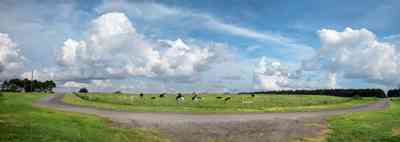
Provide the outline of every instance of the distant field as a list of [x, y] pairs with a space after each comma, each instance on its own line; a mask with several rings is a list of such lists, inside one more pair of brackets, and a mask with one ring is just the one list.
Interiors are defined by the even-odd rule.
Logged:
[[327, 139], [328, 142], [345, 142], [343, 141], [352, 142], [400, 142], [400, 99], [393, 99], [390, 106], [387, 110], [380, 110], [354, 113], [333, 117], [329, 119], [329, 124], [330, 132]]
[[[181, 103], [177, 103], [176, 98], [175, 100], [176, 95], [167, 95], [161, 99], [159, 95], [149, 94], [145, 94], [143, 98], [138, 95], [120, 94], [88, 93], [90, 94], [78, 94], [80, 95], [69, 94], [64, 97], [64, 102], [71, 104], [101, 108], [132, 111], [137, 112], [282, 112], [305, 111], [312, 111], [328, 109], [348, 108], [353, 106], [376, 101], [376, 98], [364, 98], [358, 99], [339, 97], [328, 96], [306, 95], [256, 95], [253, 97], [250, 95], [241, 95], [233, 94], [229, 95], [217, 94], [198, 95], [202, 97], [202, 99], [196, 102], [191, 100], [192, 95], [185, 95], [185, 100]], [[223, 100], [228, 97], [232, 98], [228, 101]], [[223, 97], [220, 99], [216, 98], [218, 97]]]
[[90, 142], [88, 141], [97, 142], [156, 142], [169, 141], [163, 138], [156, 131], [144, 129], [127, 129], [111, 127], [111, 123], [107, 120], [92, 116], [75, 113], [54, 111], [46, 109], [34, 108], [31, 105], [33, 101], [47, 95], [48, 94], [20, 93], [2, 93], [5, 95], [0, 97], [0, 141], [3, 142]]

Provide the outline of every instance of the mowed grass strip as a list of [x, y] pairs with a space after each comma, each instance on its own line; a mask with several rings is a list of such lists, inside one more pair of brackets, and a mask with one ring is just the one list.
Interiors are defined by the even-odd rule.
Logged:
[[[192, 95], [185, 95], [185, 100], [181, 103], [177, 103], [176, 98], [175, 100], [176, 95], [167, 95], [161, 98], [156, 94], [145, 94], [143, 98], [138, 95], [120, 94], [92, 93], [82, 94], [77, 95], [71, 94], [67, 94], [64, 98], [64, 102], [71, 104], [108, 109], [124, 110], [128, 111], [139, 112], [200, 112], [251, 112], [284, 112], [307, 111], [312, 111], [330, 109], [348, 108], [353, 106], [376, 101], [376, 98], [364, 98], [358, 99], [329, 96], [307, 95], [256, 95], [253, 97], [250, 95], [241, 95], [233, 94], [229, 95], [223, 94], [206, 94], [198, 95], [203, 99], [196, 101], [191, 100]], [[230, 100], [226, 101], [223, 99], [230, 97]], [[219, 100], [218, 97], [222, 97]]]
[[3, 142], [162, 142], [169, 141], [162, 137], [159, 133], [153, 130], [141, 129], [131, 129], [111, 127], [111, 121], [93, 116], [67, 112], [62, 112], [39, 108], [32, 107], [32, 101], [40, 98], [46, 96], [46, 94], [29, 93], [3, 93], [4, 94], [0, 99], [0, 141]]
[[329, 119], [329, 124], [330, 132], [327, 139], [328, 142], [400, 142], [400, 99], [393, 99], [390, 108], [385, 110], [381, 110], [362, 112], [353, 113], [345, 115], [337, 116]]

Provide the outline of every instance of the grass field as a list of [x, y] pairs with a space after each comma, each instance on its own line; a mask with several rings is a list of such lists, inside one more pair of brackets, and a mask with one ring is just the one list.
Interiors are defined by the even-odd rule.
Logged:
[[[47, 109], [31, 107], [32, 101], [48, 95], [35, 93], [4, 93], [0, 98], [0, 142], [46, 142], [50, 141], [61, 142], [85, 142], [89, 141], [102, 142], [157, 142], [170, 141], [156, 130], [142, 129], [132, 129], [112, 127], [112, 123], [108, 120], [89, 115], [85, 115], [77, 113], [55, 111]], [[174, 96], [170, 96], [160, 99], [152, 100], [150, 96], [156, 96], [152, 95], [147, 96], [143, 99], [137, 96], [132, 96], [121, 94], [86, 94], [91, 96], [91, 101], [83, 100], [69, 93], [64, 99], [66, 101], [72, 101], [77, 104], [108, 108], [129, 110], [136, 111], [156, 111], [156, 109], [164, 109], [160, 111], [169, 111], [176, 112], [188, 111], [203, 112], [207, 111], [216, 112], [247, 111], [267, 111], [268, 107], [281, 109], [270, 109], [270, 111], [304, 111], [316, 109], [331, 109], [340, 106], [350, 107], [350, 106], [374, 101], [376, 99], [360, 99], [344, 98], [324, 96], [257, 96], [254, 98], [247, 96], [229, 95], [233, 98], [231, 102], [222, 102], [214, 97], [223, 95], [210, 95], [204, 96], [203, 102], [193, 103], [188, 96], [183, 104], [176, 104]], [[329, 118], [329, 132], [326, 138], [328, 142], [400, 142], [400, 99], [394, 99], [391, 103], [390, 109], [352, 113]], [[244, 101], [253, 101], [253, 107], [249, 104], [241, 106], [242, 101], [234, 101], [241, 99]], [[204, 109], [204, 107], [209, 107], [213, 109]], [[234, 107], [232, 110], [227, 107]], [[174, 111], [171, 109], [178, 109]]]
[[88, 141], [97, 142], [157, 142], [168, 141], [161, 136], [158, 132], [152, 130], [138, 129], [130, 129], [111, 127], [111, 123], [107, 120], [92, 116], [75, 113], [63, 112], [49, 110], [47, 109], [33, 108], [31, 104], [35, 100], [47, 95], [44, 94], [33, 94], [11, 93], [3, 93], [4, 94], [0, 99], [0, 141], [3, 142], [90, 142]]
[[393, 142], [400, 142], [400, 99], [395, 99], [391, 102], [391, 106], [386, 110], [372, 111], [364, 112], [360, 112], [344, 115], [333, 117], [329, 120], [329, 124], [330, 132], [327, 141], [330, 142]]
[[[175, 99], [176, 95], [168, 95], [162, 98], [157, 95], [146, 94], [142, 99], [139, 95], [117, 94], [90, 93], [88, 94], [79, 94], [79, 97], [73, 94], [69, 94], [64, 97], [64, 102], [71, 104], [101, 108], [132, 111], [137, 112], [282, 112], [305, 111], [311, 111], [327, 109], [331, 109], [346, 108], [365, 103], [376, 101], [376, 98], [367, 98], [357, 99], [340, 97], [326, 96], [298, 95], [294, 96], [284, 95], [257, 95], [253, 97], [249, 95], [240, 95], [234, 94], [230, 95], [214, 94], [200, 95], [203, 99], [194, 103], [191, 99], [192, 95], [187, 95], [182, 103], [178, 103]], [[227, 97], [232, 97], [228, 102], [223, 100]], [[221, 99], [217, 99], [218, 96], [224, 97]]]

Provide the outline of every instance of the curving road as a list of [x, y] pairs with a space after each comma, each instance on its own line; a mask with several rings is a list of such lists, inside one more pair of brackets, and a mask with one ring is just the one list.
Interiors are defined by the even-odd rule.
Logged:
[[[50, 108], [58, 110], [84, 113], [88, 114], [92, 114], [110, 119], [124, 126], [151, 128], [157, 128], [166, 133], [176, 141], [208, 141], [211, 139], [223, 139], [227, 141], [285, 141], [302, 137], [314, 137], [321, 135], [321, 131], [326, 128], [325, 121], [325, 117], [345, 113], [386, 108], [390, 102], [388, 99], [383, 99], [375, 103], [362, 105], [346, 109], [329, 110], [309, 112], [259, 113], [245, 113], [223, 114], [198, 114], [182, 113], [138, 112], [133, 112], [110, 110], [79, 106], [67, 104], [62, 101], [64, 94], [56, 94], [34, 102], [34, 106]], [[314, 124], [309, 126], [307, 124]], [[182, 136], [183, 133], [187, 135]]]

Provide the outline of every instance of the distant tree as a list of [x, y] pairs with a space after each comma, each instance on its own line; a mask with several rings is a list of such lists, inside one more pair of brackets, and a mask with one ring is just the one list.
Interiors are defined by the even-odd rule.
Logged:
[[48, 80], [44, 82], [43, 82], [36, 80], [22, 79], [24, 80], [16, 79], [10, 79], [12, 80], [7, 80], [2, 83], [1, 88], [2, 91], [15, 92], [25, 91], [26, 92], [52, 92], [53, 88], [57, 87], [53, 80]]
[[[380, 98], [386, 97], [385, 92], [381, 89], [318, 89], [314, 90], [280, 90], [270, 91], [250, 92], [243, 92], [238, 94], [260, 94], [279, 95], [326, 95], [331, 96], [350, 97], [358, 97], [356, 96], [363, 97], [382, 97]], [[400, 96], [400, 92], [399, 90], [399, 94]]]
[[82, 88], [77, 92], [82, 93], [88, 93], [89, 92], [87, 88]]
[[389, 97], [392, 97], [394, 94], [394, 90], [389, 90], [387, 93], [388, 98]]
[[48, 80], [46, 81], [45, 82], [45, 87], [44, 87], [47, 92], [53, 92], [53, 88], [57, 87], [56, 86], [56, 83], [52, 80]]
[[122, 92], [120, 91], [115, 91], [114, 94], [122, 94]]
[[400, 97], [400, 89], [392, 89], [387, 92], [387, 97]]
[[7, 80], [5, 80], [1, 86], [1, 90], [6, 90], [9, 85]]

